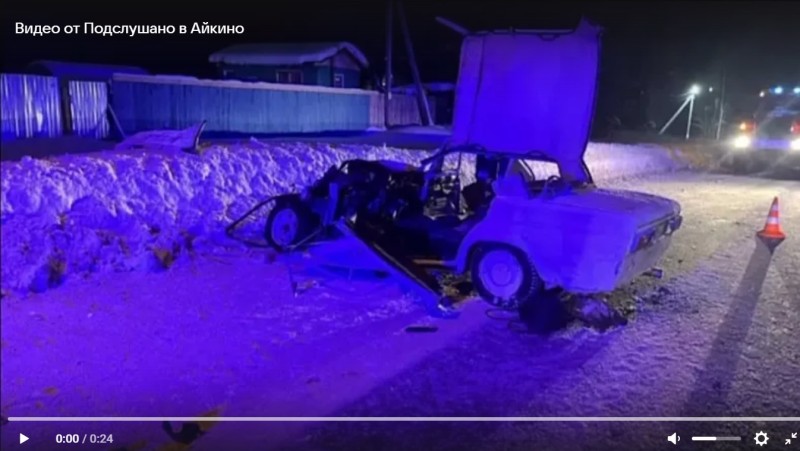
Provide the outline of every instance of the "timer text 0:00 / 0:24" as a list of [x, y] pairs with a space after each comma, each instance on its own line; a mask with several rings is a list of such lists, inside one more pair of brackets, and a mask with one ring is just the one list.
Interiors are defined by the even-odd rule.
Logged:
[[109, 444], [113, 443], [113, 438], [112, 434], [86, 434], [83, 438], [78, 434], [56, 434], [55, 439], [56, 443], [61, 444], [78, 444], [87, 442], [93, 444]]

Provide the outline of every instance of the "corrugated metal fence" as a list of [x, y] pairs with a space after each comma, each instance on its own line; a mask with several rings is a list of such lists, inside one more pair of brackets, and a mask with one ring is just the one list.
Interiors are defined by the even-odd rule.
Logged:
[[[85, 137], [106, 138], [110, 131], [107, 109], [110, 100], [122, 128], [126, 134], [155, 129], [181, 129], [205, 120], [207, 131], [241, 133], [300, 133], [334, 131], [357, 131], [384, 126], [383, 96], [373, 91], [322, 87], [194, 79], [190, 77], [153, 76], [118, 74], [111, 81], [111, 94], [105, 82], [67, 81], [45, 76], [16, 74], [2, 74], [2, 140], [36, 137], [54, 137], [68, 132]], [[390, 104], [390, 125], [415, 125], [420, 123], [420, 116], [414, 96], [394, 95]]]
[[[393, 126], [414, 125], [421, 124], [421, 118], [416, 96], [400, 94], [392, 94], [389, 104], [389, 125]], [[370, 98], [370, 122], [373, 127], [381, 127], [385, 125], [384, 117], [385, 113], [384, 105], [385, 101], [383, 93], [373, 92]]]
[[109, 127], [106, 117], [106, 111], [108, 100], [106, 83], [100, 82], [74, 81], [63, 81], [53, 77], [22, 74], [0, 74], [0, 88], [2, 95], [2, 140], [37, 137], [54, 137], [64, 134], [64, 104], [69, 101], [70, 128], [75, 135], [100, 138], [107, 136]]
[[107, 115], [108, 95], [108, 84], [99, 82], [70, 81], [68, 86], [70, 102], [72, 129], [77, 135], [102, 139], [109, 135], [110, 127]]
[[[252, 133], [301, 133], [335, 131], [358, 131], [385, 125], [382, 94], [372, 91], [301, 85], [288, 85], [227, 80], [202, 80], [186, 77], [115, 74], [112, 91], [114, 110], [125, 133], [156, 129], [182, 129], [206, 120], [205, 130], [213, 132]], [[421, 122], [415, 97], [395, 94], [390, 105], [390, 125], [415, 125]]]
[[282, 89], [284, 85], [230, 81], [172, 80], [165, 82], [154, 76], [126, 76], [113, 79], [113, 105], [121, 126], [126, 133], [155, 129], [182, 129], [206, 120], [205, 130], [214, 132], [253, 133], [303, 133], [336, 130], [363, 130], [369, 127], [369, 97], [367, 92], [350, 93], [330, 92], [316, 87], [294, 86], [290, 89]]
[[59, 87], [57, 79], [51, 77], [13, 74], [0, 74], [0, 93], [2, 97], [1, 107], [2, 117], [2, 140], [19, 138], [58, 136], [62, 134], [62, 123]]

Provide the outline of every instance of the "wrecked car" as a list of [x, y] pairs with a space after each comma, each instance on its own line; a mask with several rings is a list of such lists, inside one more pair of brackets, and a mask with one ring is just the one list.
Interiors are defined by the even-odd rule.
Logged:
[[608, 292], [651, 269], [662, 258], [682, 220], [679, 204], [671, 200], [643, 193], [597, 188], [584, 159], [594, 107], [600, 30], [584, 21], [576, 29], [564, 32], [510, 31], [476, 33], [465, 37], [456, 92], [456, 109], [452, 135], [447, 143], [417, 166], [385, 161], [352, 160], [332, 169], [305, 191], [277, 197], [265, 223], [265, 239], [276, 249], [289, 250], [310, 240], [342, 232], [366, 243], [373, 252], [399, 272], [434, 293], [442, 291], [427, 269], [434, 267], [468, 275], [481, 298], [505, 309], [516, 309], [550, 287], [581, 294]]

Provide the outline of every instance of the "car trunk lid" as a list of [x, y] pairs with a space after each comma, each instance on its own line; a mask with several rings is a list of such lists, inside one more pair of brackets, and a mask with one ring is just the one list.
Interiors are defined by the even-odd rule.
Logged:
[[621, 190], [591, 188], [578, 191], [572, 194], [555, 197], [552, 201], [561, 205], [585, 209], [592, 209], [600, 211], [621, 213], [636, 218], [636, 222], [641, 228], [649, 225], [675, 216], [680, 213], [680, 208], [678, 203], [669, 199], [644, 193]]
[[466, 37], [462, 46], [460, 67], [456, 89], [456, 97], [452, 136], [447, 146], [476, 146], [491, 151], [521, 155], [537, 154], [557, 163], [564, 178], [580, 181], [591, 181], [583, 159], [586, 148], [594, 109], [600, 46], [600, 29], [583, 20], [575, 30], [550, 32], [519, 30], [475, 33]]

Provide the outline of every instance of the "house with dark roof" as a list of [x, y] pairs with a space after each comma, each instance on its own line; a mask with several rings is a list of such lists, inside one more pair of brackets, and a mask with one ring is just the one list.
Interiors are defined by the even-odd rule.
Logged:
[[209, 61], [217, 66], [218, 74], [223, 79], [323, 86], [347, 88], [357, 88], [361, 87], [362, 71], [368, 67], [368, 61], [362, 52], [353, 44], [346, 42], [324, 42], [322, 43], [276, 43], [242, 44], [230, 46], [210, 55]]

